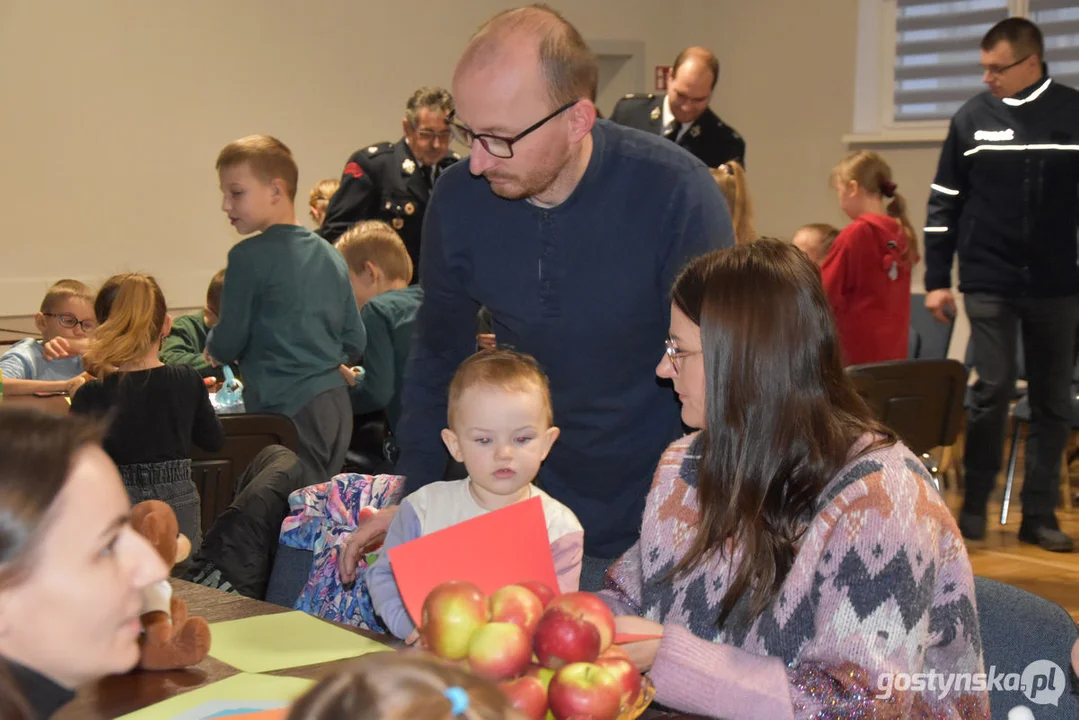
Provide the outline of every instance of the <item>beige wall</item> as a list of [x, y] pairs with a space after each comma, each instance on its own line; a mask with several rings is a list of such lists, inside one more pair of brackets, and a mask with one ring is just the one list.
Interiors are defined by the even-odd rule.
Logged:
[[[472, 30], [489, 15], [516, 2], [481, 0], [456, 4], [415, 0], [402, 20], [399, 2], [322, 0], [318, 16], [293, 0], [196, 0], [170, 4], [132, 0], [64, 3], [7, 0], [0, 4], [0, 140], [4, 145], [0, 190], [7, 211], [0, 215], [0, 318], [33, 312], [44, 288], [54, 277], [73, 276], [96, 282], [115, 271], [140, 270], [158, 275], [173, 306], [199, 306], [209, 277], [224, 263], [227, 250], [236, 239], [221, 213], [212, 160], [225, 141], [254, 132], [274, 133], [291, 146], [300, 163], [300, 201], [317, 178], [336, 176], [352, 149], [399, 137], [402, 102], [416, 85], [448, 84], [456, 58]], [[827, 182], [829, 169], [848, 149], [840, 139], [852, 126], [857, 1], [742, 0], [551, 0], [590, 40], [643, 42], [646, 84], [656, 64], [669, 64], [678, 49], [689, 44], [704, 44], [719, 53], [723, 68], [714, 108], [747, 138], [750, 179], [761, 232], [788, 238], [800, 224], [816, 221], [844, 222]], [[911, 207], [914, 226], [921, 227], [937, 149], [881, 146]]]
[[[306, 193], [318, 178], [339, 175], [350, 152], [378, 141], [398, 139], [404, 102], [413, 89], [424, 84], [448, 85], [456, 59], [472, 31], [494, 12], [520, 3], [504, 0], [437, 1], [334, 0], [306, 3], [284, 0], [188, 0], [178, 3], [113, 0], [70, 3], [6, 0], [0, 3], [0, 137], [3, 146], [0, 185], [5, 211], [0, 216], [0, 318], [33, 312], [50, 280], [67, 275], [96, 282], [117, 271], [145, 271], [158, 275], [172, 306], [201, 305], [209, 278], [223, 263], [235, 236], [221, 212], [213, 159], [225, 142], [250, 133], [271, 133], [289, 144], [300, 163], [301, 220], [306, 221]], [[675, 22], [665, 4], [638, 0], [555, 0], [550, 4], [567, 13], [589, 40], [645, 40], [647, 67], [669, 62], [680, 47]]]

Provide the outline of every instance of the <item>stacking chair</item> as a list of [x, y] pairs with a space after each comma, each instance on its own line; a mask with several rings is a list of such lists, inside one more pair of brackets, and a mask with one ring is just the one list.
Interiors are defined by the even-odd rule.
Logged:
[[[867, 402], [877, 419], [894, 431], [915, 454], [922, 456], [934, 448], [954, 444], [958, 438], [963, 411], [963, 401], [968, 373], [960, 362], [953, 360], [906, 360], [850, 366], [847, 371], [859, 393]], [[939, 491], [939, 480], [934, 474], [934, 481]]]
[[192, 460], [192, 477], [200, 493], [201, 503], [202, 529], [205, 534], [215, 519], [228, 508], [234, 498], [242, 488], [237, 487], [237, 483], [255, 456], [269, 445], [280, 445], [294, 452], [299, 450], [298, 435], [291, 419], [283, 415], [261, 414], [219, 415], [225, 434], [225, 443], [221, 450], [210, 454], [193, 447]]
[[955, 316], [947, 324], [937, 321], [925, 307], [925, 294], [911, 294], [911, 322], [909, 340], [909, 359], [934, 359], [941, 360], [946, 359], [955, 323]]

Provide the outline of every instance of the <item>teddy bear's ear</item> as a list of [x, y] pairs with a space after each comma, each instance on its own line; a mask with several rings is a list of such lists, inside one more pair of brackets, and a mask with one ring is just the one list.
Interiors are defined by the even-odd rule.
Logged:
[[157, 514], [151, 514], [144, 518], [139, 529], [140, 533], [146, 537], [157, 552], [164, 559], [166, 563], [171, 563], [173, 559], [166, 557], [166, 552], [168, 544], [168, 530], [166, 521]]

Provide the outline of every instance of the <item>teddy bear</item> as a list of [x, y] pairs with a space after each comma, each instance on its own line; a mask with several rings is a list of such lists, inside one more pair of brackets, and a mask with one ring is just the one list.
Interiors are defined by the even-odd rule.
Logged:
[[[146, 588], [141, 619], [143, 632], [140, 642], [140, 668], [151, 670], [165, 670], [182, 668], [198, 664], [209, 652], [211, 639], [208, 623], [202, 617], [189, 617], [186, 603], [172, 596], [172, 588], [167, 578]], [[132, 508], [132, 527], [146, 538], [170, 568], [187, 557], [191, 548], [189, 540], [179, 532], [176, 515], [168, 504], [157, 500], [139, 502]]]

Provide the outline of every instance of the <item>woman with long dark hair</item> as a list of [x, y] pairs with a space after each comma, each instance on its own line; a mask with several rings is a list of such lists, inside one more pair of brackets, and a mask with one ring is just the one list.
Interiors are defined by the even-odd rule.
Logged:
[[[888, 430], [875, 422], [843, 371], [839, 341], [817, 268], [795, 246], [767, 239], [700, 257], [685, 269], [674, 285], [670, 337], [656, 374], [671, 379], [682, 403], [683, 422], [701, 430], [672, 444], [661, 459], [647, 501], [640, 540], [610, 570], [604, 595], [618, 614], [619, 631], [662, 635], [659, 639], [625, 645], [639, 667], [650, 670], [659, 702], [677, 709], [726, 718], [988, 716], [987, 692], [972, 690], [971, 674], [984, 672], [971, 567], [957, 527], [918, 459]], [[916, 673], [968, 678], [944, 691], [917, 684]]]
[[130, 504], [116, 467], [102, 449], [100, 424], [79, 417], [57, 417], [22, 408], [0, 408], [0, 718], [7, 720], [43, 720], [72, 698], [77, 687], [107, 675], [129, 671], [138, 662], [142, 589], [167, 577], [168, 568], [146, 540], [129, 525]]

